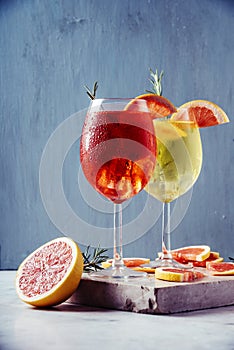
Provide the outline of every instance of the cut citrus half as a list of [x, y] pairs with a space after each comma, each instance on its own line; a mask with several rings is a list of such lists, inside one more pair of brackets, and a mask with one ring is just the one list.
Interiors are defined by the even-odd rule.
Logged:
[[[146, 258], [138, 258], [132, 257], [134, 258], [123, 258], [124, 265], [129, 268], [134, 268], [139, 266], [143, 264], [148, 264], [150, 261], [150, 259]], [[102, 262], [101, 266], [104, 268], [108, 268], [112, 266], [113, 259], [109, 259], [104, 262]]]
[[137, 100], [141, 99], [146, 100], [148, 109], [149, 109], [152, 114], [152, 119], [165, 117], [168, 116], [177, 111], [176, 107], [166, 98], [164, 96], [160, 96], [155, 94], [148, 93], [150, 94], [143, 94], [138, 96], [130, 102], [126, 108], [128, 110], [133, 110], [135, 109], [137, 105], [136, 100]]
[[222, 275], [234, 275], [234, 263], [230, 262], [208, 262], [206, 266], [207, 270], [213, 275], [221, 276]]
[[72, 239], [65, 237], [57, 238], [43, 245], [30, 254], [21, 264], [18, 269], [16, 276], [16, 291], [21, 300], [34, 306], [41, 307], [46, 307], [60, 304], [69, 298], [77, 288], [79, 284], [83, 270], [83, 256], [77, 244]]
[[194, 122], [196, 122], [199, 127], [207, 127], [226, 123], [230, 121], [223, 109], [216, 104], [212, 102], [205, 100], [194, 100], [186, 103], [182, 105], [178, 108], [176, 113], [171, 116], [171, 120], [183, 120], [188, 119]]
[[199, 271], [175, 268], [166, 267], [164, 268], [156, 268], [155, 271], [155, 278], [167, 281], [174, 282], [190, 282], [204, 277], [206, 275]]
[[203, 261], [209, 257], [210, 253], [210, 247], [206, 245], [200, 245], [196, 246], [189, 246], [176, 249], [171, 251], [171, 252], [173, 259], [178, 260], [181, 262], [196, 261]]

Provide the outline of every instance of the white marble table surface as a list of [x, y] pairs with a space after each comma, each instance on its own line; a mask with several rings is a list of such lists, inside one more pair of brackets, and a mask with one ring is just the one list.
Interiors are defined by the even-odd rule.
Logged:
[[170, 315], [149, 315], [80, 306], [65, 303], [48, 310], [41, 310], [30, 307], [19, 300], [16, 294], [14, 285], [15, 271], [0, 271], [0, 350], [28, 350], [63, 349], [67, 350], [74, 349], [93, 349], [110, 350], [121, 349], [133, 350], [161, 349], [201, 349], [207, 349], [234, 350], [234, 306], [225, 307]]

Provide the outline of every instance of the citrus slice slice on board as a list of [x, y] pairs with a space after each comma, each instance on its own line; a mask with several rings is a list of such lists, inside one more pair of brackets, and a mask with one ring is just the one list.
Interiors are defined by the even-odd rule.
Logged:
[[206, 275], [199, 271], [175, 268], [166, 267], [164, 268], [156, 268], [155, 271], [155, 278], [162, 280], [173, 282], [189, 282], [194, 281], [194, 280], [203, 278]]
[[152, 119], [165, 117], [168, 116], [177, 111], [176, 107], [172, 104], [173, 103], [163, 96], [161, 96], [154, 94], [148, 93], [150, 94], [143, 94], [138, 96], [130, 102], [126, 108], [128, 110], [133, 110], [135, 109], [137, 105], [136, 100], [141, 99], [142, 99], [146, 100], [148, 109], [149, 109], [152, 114]]
[[234, 275], [234, 263], [230, 262], [208, 262], [206, 266], [207, 270], [213, 275], [219, 276], [224, 275]]
[[212, 102], [205, 100], [194, 100], [186, 103], [182, 105], [178, 108], [176, 113], [171, 116], [171, 120], [185, 120], [186, 118], [197, 123], [200, 128], [212, 126], [229, 122], [229, 119], [223, 109], [216, 104]]
[[69, 298], [77, 288], [79, 284], [83, 270], [83, 256], [77, 244], [72, 239], [65, 237], [57, 238], [43, 245], [30, 254], [21, 264], [18, 269], [16, 275], [16, 290], [19, 297], [22, 301], [37, 307], [46, 307], [60, 304]]
[[211, 250], [209, 257], [206, 259], [202, 261], [193, 261], [193, 266], [198, 267], [203, 267], [205, 268], [207, 264], [207, 263], [212, 262], [222, 262], [223, 260], [223, 258], [219, 256], [219, 253], [217, 252], [212, 252]]
[[173, 259], [177, 260], [181, 262], [195, 261], [203, 261], [209, 257], [210, 255], [210, 247], [206, 245], [200, 245], [196, 246], [189, 246], [176, 249], [171, 251], [171, 252]]
[[[123, 258], [124, 265], [129, 268], [132, 268], [137, 267], [143, 264], [148, 264], [150, 261], [150, 259], [146, 258], [138, 258], [135, 257], [131, 258]], [[109, 259], [107, 260], [101, 264], [102, 268], [108, 268], [112, 266], [113, 259]]]
[[147, 272], [145, 273], [151, 274], [155, 273], [155, 268], [151, 267], [138, 266], [136, 267], [131, 268], [136, 271], [143, 272]]
[[[211, 251], [209, 257], [202, 261], [188, 260], [185, 257], [185, 256], [175, 253], [176, 254], [172, 254], [174, 259], [175, 260], [179, 262], [184, 264], [191, 263], [192, 263], [194, 267], [203, 267], [205, 268], [207, 263], [212, 261], [217, 262], [222, 262], [223, 260], [222, 256], [221, 258], [219, 252], [215, 252]], [[161, 254], [162, 253], [159, 253], [159, 257]]]

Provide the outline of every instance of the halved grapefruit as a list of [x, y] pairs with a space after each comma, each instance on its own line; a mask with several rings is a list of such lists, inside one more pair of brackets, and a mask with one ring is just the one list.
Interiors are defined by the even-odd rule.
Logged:
[[206, 275], [202, 273], [203, 272], [192, 270], [183, 269], [167, 267], [162, 267], [164, 268], [156, 268], [155, 271], [155, 278], [167, 281], [176, 282], [189, 282], [194, 281], [194, 280], [203, 278]]
[[65, 237], [57, 238], [43, 245], [30, 254], [21, 264], [18, 269], [16, 276], [16, 290], [20, 299], [26, 303], [39, 307], [46, 307], [60, 304], [69, 298], [77, 288], [79, 284], [83, 270], [83, 256], [77, 244], [72, 239]]
[[[139, 266], [143, 264], [148, 264], [150, 261], [150, 259], [146, 258], [142, 258], [133, 257], [129, 258], [123, 258], [124, 265], [129, 268], [134, 268]], [[113, 259], [109, 259], [104, 262], [102, 262], [101, 266], [104, 268], [108, 268], [112, 266]]]
[[129, 103], [127, 107], [128, 110], [134, 110], [137, 104], [136, 105], [136, 100], [141, 99], [142, 99], [146, 100], [148, 108], [152, 114], [152, 119], [165, 117], [168, 116], [177, 111], [176, 107], [172, 104], [173, 103], [163, 96], [161, 96], [151, 93], [147, 93], [149, 94], [143, 94], [138, 96]]
[[230, 262], [208, 262], [206, 266], [207, 270], [213, 275], [219, 276], [226, 275], [234, 275], [234, 263]]
[[223, 109], [216, 104], [212, 102], [205, 100], [194, 100], [186, 103], [182, 105], [178, 108], [176, 113], [171, 116], [171, 120], [185, 120], [186, 118], [194, 122], [196, 122], [199, 127], [207, 127], [226, 123], [230, 121]]

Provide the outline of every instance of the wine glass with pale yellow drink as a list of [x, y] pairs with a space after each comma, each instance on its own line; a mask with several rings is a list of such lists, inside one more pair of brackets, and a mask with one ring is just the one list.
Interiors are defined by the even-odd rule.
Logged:
[[171, 255], [170, 236], [171, 202], [186, 193], [195, 183], [200, 173], [202, 165], [202, 146], [199, 129], [196, 121], [190, 120], [187, 111], [183, 110], [183, 119], [179, 120], [167, 119], [155, 119], [154, 124], [155, 132], [157, 136], [157, 162], [152, 176], [145, 190], [158, 200], [162, 202], [162, 248], [160, 257], [150, 264], [155, 267], [162, 266], [170, 266], [183, 268], [191, 266], [182, 264], [174, 260]]
[[204, 100], [196, 100], [188, 102], [177, 109], [171, 102], [161, 95], [162, 94], [161, 81], [163, 73], [159, 75], [151, 70], [151, 81], [154, 91], [147, 94], [140, 95], [135, 99], [143, 99], [148, 101], [148, 105], [152, 112], [153, 121], [157, 142], [157, 159], [155, 168], [150, 180], [145, 188], [146, 191], [162, 203], [162, 246], [158, 256], [155, 260], [150, 262], [150, 267], [158, 267], [191, 268], [190, 264], [184, 264], [174, 259], [170, 241], [171, 233], [170, 225], [171, 217], [170, 208], [173, 201], [190, 190], [198, 178], [202, 167], [202, 145], [200, 135], [200, 128], [226, 123], [230, 120], [222, 109], [212, 102]]

